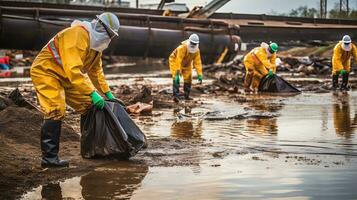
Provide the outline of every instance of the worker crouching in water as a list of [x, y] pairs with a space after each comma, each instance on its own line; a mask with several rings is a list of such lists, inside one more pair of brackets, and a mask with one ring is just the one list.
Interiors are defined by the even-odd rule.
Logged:
[[182, 42], [181, 45], [176, 48], [171, 54], [169, 58], [169, 65], [173, 80], [173, 96], [175, 102], [179, 102], [179, 97], [180, 77], [182, 74], [184, 81], [184, 98], [187, 100], [193, 100], [189, 97], [191, 88], [192, 80], [192, 71], [193, 65], [197, 72], [199, 82], [202, 83], [202, 67], [199, 46], [199, 38], [197, 34], [191, 34], [188, 40]]
[[351, 57], [352, 55], [357, 63], [357, 50], [356, 46], [352, 43], [350, 36], [346, 35], [345, 35], [342, 40], [335, 47], [333, 52], [332, 63], [332, 87], [334, 90], [338, 89], [338, 83], [339, 75], [343, 76], [342, 77], [342, 83], [340, 87], [341, 90], [348, 90], [348, 82], [350, 70], [351, 61]]
[[257, 47], [253, 49], [245, 56], [243, 61], [246, 71], [244, 83], [245, 91], [248, 92], [252, 91], [257, 92], [261, 79], [268, 74], [269, 77], [276, 73], [276, 53], [278, 49], [278, 45], [276, 43], [272, 43], [268, 44], [263, 42], [260, 47]]
[[60, 167], [69, 166], [69, 162], [65, 160], [60, 160], [58, 156], [61, 127], [62, 121], [65, 115], [66, 103], [81, 114], [85, 114], [93, 103], [98, 109], [103, 109], [105, 103], [102, 97], [99, 93], [105, 94], [106, 98], [110, 100], [115, 100], [115, 99], [104, 77], [101, 58], [103, 50], [107, 48], [112, 38], [118, 35], [119, 26], [120, 26], [118, 18], [113, 13], [103, 13], [91, 22], [81, 21], [75, 20], [70, 27], [63, 30], [53, 37], [40, 52], [34, 61], [31, 67], [31, 76], [37, 95], [40, 104], [44, 114], [44, 122], [41, 129], [41, 140], [42, 160], [41, 165], [44, 167]]

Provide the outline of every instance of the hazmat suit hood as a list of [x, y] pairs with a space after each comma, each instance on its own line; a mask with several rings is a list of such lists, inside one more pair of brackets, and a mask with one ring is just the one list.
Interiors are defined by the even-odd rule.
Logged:
[[352, 43], [346, 44], [342, 42], [341, 46], [344, 51], [351, 51], [352, 47]]
[[262, 42], [260, 46], [265, 49], [266, 52], [268, 57], [272, 56], [272, 54], [269, 50], [269, 44], [268, 44], [264, 42]]
[[187, 40], [182, 43], [188, 46], [187, 47], [189, 52], [189, 53], [193, 54], [197, 52], [198, 52], [199, 48], [199, 44], [193, 45], [190, 44], [189, 40]]
[[111, 41], [111, 40], [106, 32], [100, 32], [96, 31], [95, 27], [98, 26], [97, 21], [98, 20], [93, 20], [92, 22], [84, 21], [74, 20], [71, 25], [71, 27], [79, 25], [84, 27], [89, 33], [90, 43], [90, 48], [96, 51], [101, 52], [105, 50], [109, 45]]

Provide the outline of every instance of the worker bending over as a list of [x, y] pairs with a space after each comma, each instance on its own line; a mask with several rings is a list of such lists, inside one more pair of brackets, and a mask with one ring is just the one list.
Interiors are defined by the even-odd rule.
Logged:
[[175, 102], [179, 102], [179, 94], [180, 80], [180, 76], [183, 76], [184, 82], [184, 98], [187, 100], [193, 100], [189, 97], [190, 93], [192, 80], [192, 71], [193, 65], [197, 72], [199, 82], [202, 83], [202, 67], [199, 46], [199, 38], [197, 34], [191, 34], [188, 40], [182, 42], [181, 45], [176, 48], [171, 54], [169, 58], [169, 65], [173, 80], [173, 94]]
[[351, 63], [351, 56], [353, 56], [357, 64], [357, 50], [356, 46], [352, 43], [350, 36], [346, 35], [345, 35], [342, 40], [335, 47], [333, 52], [332, 63], [332, 87], [334, 90], [338, 89], [338, 83], [339, 75], [343, 76], [342, 77], [342, 83], [340, 87], [341, 90], [348, 90], [348, 86], [347, 88], [349, 76]]
[[263, 42], [260, 47], [257, 47], [251, 50], [244, 58], [243, 62], [245, 67], [246, 73], [244, 83], [245, 91], [257, 91], [260, 83], [260, 81], [263, 77], [267, 75], [272, 76], [276, 71], [276, 53], [278, 49], [278, 45], [276, 43], [272, 43], [268, 44]]
[[37, 95], [40, 104], [44, 114], [44, 122], [41, 129], [41, 140], [42, 160], [41, 165], [44, 167], [61, 167], [68, 166], [69, 162], [65, 160], [60, 160], [58, 156], [62, 120], [64, 119], [67, 104], [81, 114], [85, 114], [92, 104], [102, 110], [105, 103], [100, 93], [105, 95], [107, 99], [111, 100], [115, 99], [106, 81], [103, 73], [101, 57], [102, 51], [106, 49], [113, 38], [117, 36], [120, 24], [118, 19], [113, 13], [103, 13], [91, 22], [81, 21], [75, 20], [70, 27], [63, 30], [54, 36], [45, 46], [40, 52], [34, 61], [31, 67], [31, 76]]

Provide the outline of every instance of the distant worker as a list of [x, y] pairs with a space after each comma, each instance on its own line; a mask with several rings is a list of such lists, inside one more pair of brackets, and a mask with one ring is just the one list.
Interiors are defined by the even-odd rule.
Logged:
[[189, 97], [190, 93], [192, 80], [192, 71], [193, 65], [197, 72], [199, 82], [202, 83], [202, 68], [200, 52], [199, 47], [199, 38], [197, 34], [191, 34], [188, 40], [182, 42], [181, 45], [176, 48], [171, 54], [169, 58], [169, 65], [173, 80], [173, 94], [175, 102], [179, 102], [179, 97], [180, 77], [182, 74], [184, 81], [184, 98], [187, 100], [193, 100]]
[[244, 83], [245, 91], [257, 91], [261, 80], [265, 75], [271, 76], [276, 73], [276, 53], [278, 50], [278, 46], [276, 43], [272, 43], [268, 44], [263, 42], [260, 47], [257, 47], [251, 50], [244, 58], [243, 63], [246, 69], [246, 73]]
[[352, 43], [350, 36], [346, 35], [345, 35], [342, 40], [335, 47], [333, 52], [332, 63], [332, 87], [334, 90], [338, 89], [338, 83], [339, 75], [343, 76], [342, 77], [342, 83], [340, 89], [343, 90], [348, 90], [348, 86], [347, 88], [349, 76], [351, 63], [351, 57], [352, 55], [357, 63], [357, 50], [356, 46]]
[[171, 10], [170, 9], [166, 9], [163, 13], [162, 16], [173, 16], [173, 14]]
[[69, 165], [68, 161], [59, 159], [58, 155], [62, 120], [64, 119], [66, 108], [66, 103], [80, 113], [84, 115], [93, 103], [98, 109], [103, 109], [105, 103], [103, 97], [98, 93], [105, 94], [106, 98], [110, 100], [115, 100], [114, 96], [110, 90], [103, 73], [101, 57], [102, 51], [106, 49], [113, 38], [118, 35], [119, 25], [118, 17], [111, 13], [103, 13], [91, 22], [81, 21], [75, 20], [70, 27], [63, 30], [54, 36], [45, 46], [40, 52], [34, 61], [31, 67], [31, 76], [37, 95], [40, 104], [44, 114], [44, 122], [41, 129], [41, 140], [42, 160], [41, 165], [44, 167], [64, 167]]

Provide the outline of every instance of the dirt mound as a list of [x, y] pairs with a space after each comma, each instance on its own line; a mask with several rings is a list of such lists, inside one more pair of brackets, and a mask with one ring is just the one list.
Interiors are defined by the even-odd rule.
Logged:
[[[18, 192], [18, 188], [28, 189], [41, 180], [51, 179], [51, 176], [44, 176], [45, 173], [41, 175], [40, 158], [40, 130], [42, 121], [42, 115], [38, 110], [11, 105], [0, 111], [0, 193], [1, 199], [11, 199], [18, 195], [14, 190]], [[72, 128], [65, 124], [64, 124], [61, 138], [62, 142], [62, 146], [68, 146], [64, 149], [80, 152], [78, 146], [71, 144], [75, 143], [79, 144], [79, 136]]]
[[[0, 112], [0, 134], [5, 137], [9, 139], [15, 140], [20, 143], [24, 143], [38, 147], [40, 140], [40, 130], [43, 119], [42, 114], [36, 110], [30, 110], [26, 108], [22, 107], [14, 106], [10, 106]], [[65, 124], [62, 128], [62, 135], [61, 140], [62, 142], [69, 141], [79, 141], [79, 135], [75, 133], [73, 129]]]

